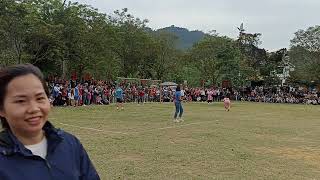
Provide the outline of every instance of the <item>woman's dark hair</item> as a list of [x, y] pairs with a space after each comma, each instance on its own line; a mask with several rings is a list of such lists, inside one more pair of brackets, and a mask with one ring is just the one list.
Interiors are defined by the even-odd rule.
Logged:
[[177, 85], [176, 90], [177, 91], [181, 91], [180, 85]]
[[[41, 82], [47, 96], [49, 97], [49, 90], [45, 81], [42, 73], [39, 68], [31, 64], [20, 64], [18, 65], [10, 66], [3, 68], [0, 69], [0, 110], [4, 110], [4, 101], [7, 91], [7, 87], [10, 82], [15, 78], [17, 77], [26, 75], [31, 74], [35, 75]], [[2, 127], [5, 129], [9, 129], [9, 125], [7, 121], [4, 117], [0, 117]]]

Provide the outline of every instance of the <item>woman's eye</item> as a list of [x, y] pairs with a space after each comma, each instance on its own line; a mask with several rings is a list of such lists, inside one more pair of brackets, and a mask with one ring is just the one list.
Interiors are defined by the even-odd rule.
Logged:
[[26, 101], [24, 100], [16, 100], [15, 103], [24, 103]]
[[40, 98], [37, 98], [37, 100], [44, 100], [46, 98], [42, 97], [38, 97]]

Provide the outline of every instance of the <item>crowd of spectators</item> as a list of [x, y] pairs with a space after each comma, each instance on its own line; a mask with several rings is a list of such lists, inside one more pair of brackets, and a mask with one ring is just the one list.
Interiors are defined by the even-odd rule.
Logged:
[[288, 86], [284, 87], [268, 87], [258, 86], [254, 88], [242, 88], [238, 90], [238, 92], [234, 93], [238, 95], [238, 99], [245, 101], [261, 102], [274, 103], [280, 103], [301, 104], [307, 104], [320, 105], [320, 91], [315, 88], [311, 89], [311, 88], [308, 89], [304, 87], [292, 87]]
[[[204, 88], [199, 87], [195, 88], [185, 86], [181, 89], [186, 102], [190, 102], [194, 101], [198, 102], [215, 101], [221, 101], [226, 96], [230, 97], [231, 100], [240, 101], [262, 102], [273, 103], [309, 104], [318, 105], [320, 104], [320, 91], [315, 89], [308, 89], [300, 87], [269, 87], [259, 86], [253, 87], [231, 88], [212, 87]], [[58, 80], [60, 81], [50, 82], [48, 83], [51, 93], [50, 100], [54, 106], [76, 106], [98, 104], [105, 105], [116, 102], [115, 91], [118, 85], [114, 82], [106, 81], [93, 81], [79, 82]], [[149, 102], [172, 102], [174, 97], [175, 87], [173, 86], [144, 85], [133, 83], [120, 82], [122, 83], [118, 83], [124, 91], [124, 102], [131, 102], [142, 103]]]

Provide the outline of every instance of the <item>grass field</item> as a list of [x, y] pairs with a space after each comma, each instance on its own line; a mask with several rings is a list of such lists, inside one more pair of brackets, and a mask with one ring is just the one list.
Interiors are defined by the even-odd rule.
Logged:
[[204, 180], [211, 179], [311, 179], [320, 179], [320, 106], [253, 103], [234, 103], [230, 112], [225, 112], [222, 103], [206, 104], [208, 103], [184, 103], [184, 122], [178, 123], [172, 123], [172, 117], [174, 110], [173, 104], [164, 104], [152, 103], [139, 106], [135, 104], [125, 104], [125, 111], [117, 111], [114, 105], [104, 106], [90, 106], [74, 108], [55, 108], [50, 116], [53, 123], [57, 126], [77, 136], [84, 145], [100, 175], [102, 180], [123, 179], [157, 179], [162, 180], [181, 179], [185, 180], [190, 179]]

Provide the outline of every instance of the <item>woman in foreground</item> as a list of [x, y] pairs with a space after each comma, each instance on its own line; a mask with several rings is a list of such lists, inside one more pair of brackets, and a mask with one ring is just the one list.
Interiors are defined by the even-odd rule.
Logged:
[[58, 180], [66, 179], [71, 180], [96, 180], [100, 179], [84, 148], [78, 139], [74, 136], [61, 130], [55, 128], [47, 119], [51, 108], [48, 98], [49, 92], [41, 72], [38, 68], [30, 64], [23, 64], [0, 69], [0, 117], [3, 130], [0, 134], [0, 180], [16, 180], [20, 179], [29, 180], [39, 179]]

